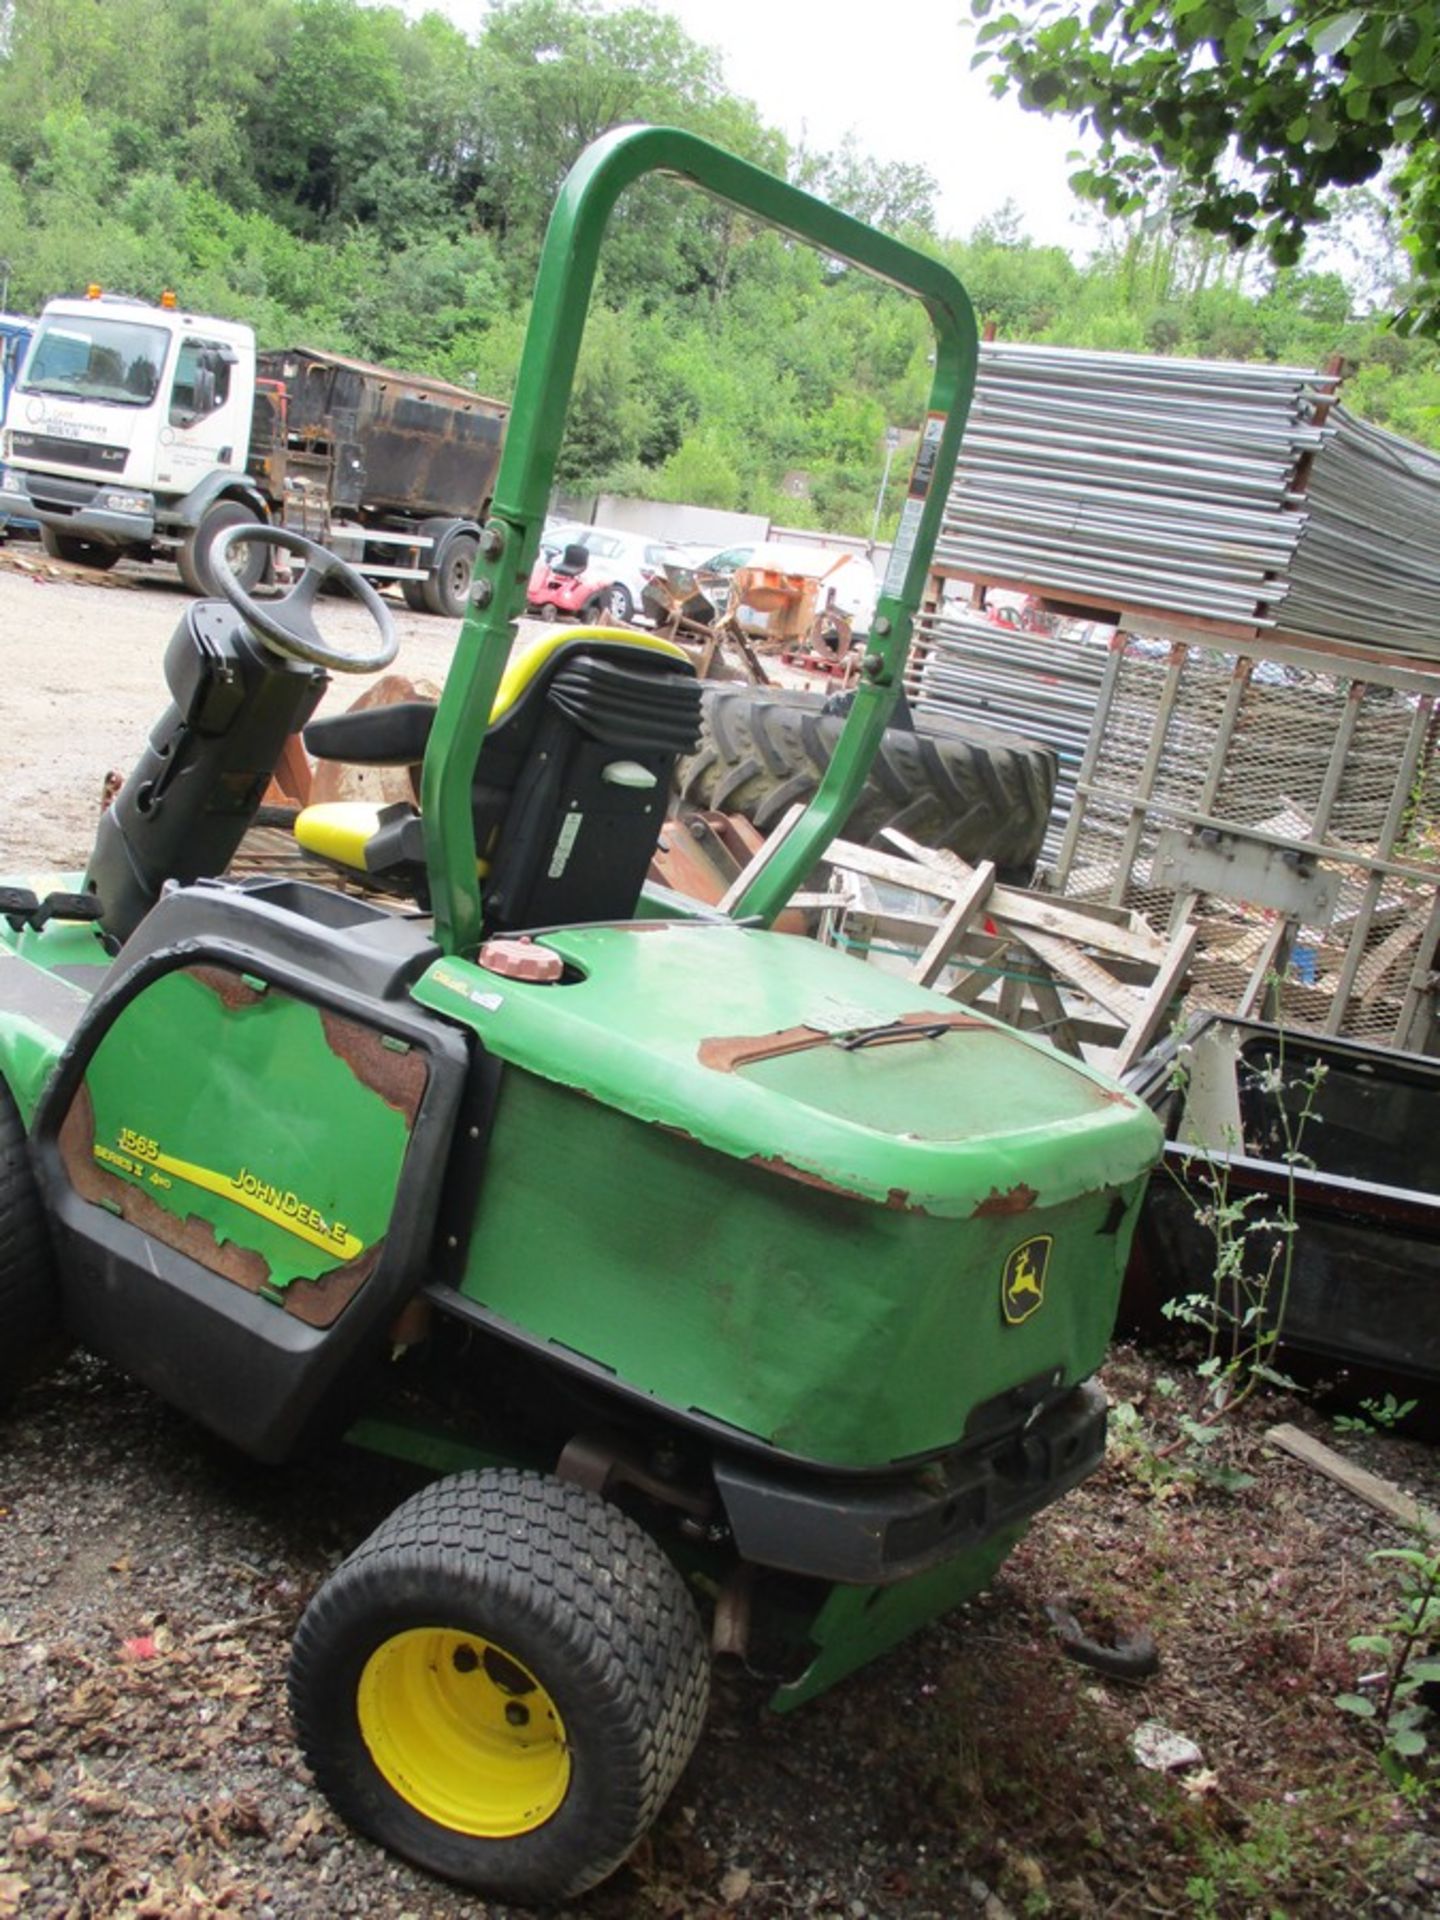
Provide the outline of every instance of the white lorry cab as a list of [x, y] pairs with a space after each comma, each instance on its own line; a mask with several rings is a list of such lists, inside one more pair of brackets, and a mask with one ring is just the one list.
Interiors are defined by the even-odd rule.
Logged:
[[[209, 592], [208, 547], [225, 527], [267, 518], [263, 496], [245, 472], [256, 381], [256, 342], [249, 326], [181, 312], [169, 294], [157, 305], [108, 294], [93, 286], [84, 298], [52, 300], [43, 311], [6, 409], [0, 455], [0, 513], [38, 522], [46, 552], [61, 559], [107, 568], [125, 553], [141, 559], [174, 558], [191, 592]], [[242, 565], [243, 548], [232, 553], [232, 565]], [[256, 574], [264, 554], [254, 549]]]
[[[405, 373], [313, 348], [259, 350], [248, 325], [182, 312], [169, 294], [158, 305], [104, 294], [94, 286], [86, 296], [47, 303], [6, 407], [0, 455], [0, 514], [38, 523], [46, 550], [56, 558], [104, 569], [124, 555], [143, 561], [174, 559], [190, 592], [209, 596], [219, 591], [210, 551], [221, 532], [257, 522], [286, 526], [329, 547], [377, 583], [393, 583], [414, 609], [458, 619], [465, 610], [509, 409], [503, 403], [433, 376]], [[247, 590], [260, 580], [272, 548], [238, 540], [228, 548], [227, 567]]]

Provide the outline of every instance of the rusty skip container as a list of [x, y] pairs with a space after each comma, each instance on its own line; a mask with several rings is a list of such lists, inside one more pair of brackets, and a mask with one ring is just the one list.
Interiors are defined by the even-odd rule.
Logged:
[[[329, 454], [334, 464], [332, 507], [357, 511], [363, 509], [418, 518], [453, 515], [479, 519], [489, 507], [508, 408], [501, 402], [434, 377], [411, 374], [308, 348], [262, 351], [258, 356], [259, 380], [284, 386], [283, 436], [287, 447], [301, 454]], [[251, 448], [276, 446], [275, 387], [259, 388]]]

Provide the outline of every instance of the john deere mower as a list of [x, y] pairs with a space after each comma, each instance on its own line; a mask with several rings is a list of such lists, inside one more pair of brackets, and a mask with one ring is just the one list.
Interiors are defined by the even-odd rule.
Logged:
[[[1096, 1467], [1104, 1445], [1103, 1357], [1143, 1179], [1160, 1146], [1154, 1117], [1096, 1073], [939, 995], [771, 926], [851, 810], [891, 714], [974, 379], [974, 321], [963, 290], [942, 266], [684, 132], [631, 127], [594, 143], [565, 182], [547, 236], [495, 502], [443, 697], [309, 723], [312, 752], [422, 769], [421, 805], [301, 816], [301, 840], [349, 873], [344, 885], [224, 876], [288, 734], [309, 722], [330, 673], [378, 669], [396, 650], [384, 603], [346, 566], [285, 529], [235, 529], [305, 560], [288, 597], [258, 603], [222, 564], [224, 598], [188, 606], [164, 658], [170, 701], [101, 829], [84, 876], [10, 883], [0, 894], [0, 1392], [9, 1399], [69, 1342], [83, 1342], [260, 1462], [288, 1461], [341, 1433], [437, 1470], [317, 1592], [298, 1629], [290, 1678], [295, 1724], [317, 1783], [347, 1821], [423, 1867], [499, 1898], [556, 1901], [610, 1874], [655, 1819], [702, 1731], [712, 1639], [783, 1664], [776, 1707], [801, 1703], [985, 1585], [1034, 1514]], [[916, 295], [935, 325], [934, 383], [857, 697], [815, 800], [728, 916], [645, 884], [674, 760], [695, 747], [701, 693], [685, 652], [651, 635], [568, 628], [510, 663], [514, 624], [536, 552], [603, 230], [620, 191], [658, 169]], [[374, 617], [370, 651], [337, 654], [313, 617], [325, 581], [340, 582]]]

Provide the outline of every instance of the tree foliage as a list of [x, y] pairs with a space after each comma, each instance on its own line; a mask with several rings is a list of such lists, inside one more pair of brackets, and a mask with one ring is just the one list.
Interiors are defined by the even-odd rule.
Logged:
[[[1160, 197], [1103, 227], [1088, 265], [1028, 241], [1015, 208], [1001, 206], [965, 240], [936, 232], [935, 183], [921, 167], [876, 161], [851, 137], [832, 152], [795, 148], [727, 88], [718, 58], [663, 14], [637, 4], [602, 13], [592, 0], [497, 0], [471, 38], [444, 17], [342, 0], [91, 0], [0, 0], [0, 241], [11, 307], [24, 312], [91, 282], [150, 298], [171, 287], [187, 307], [251, 322], [265, 345], [309, 344], [435, 373], [506, 398], [513, 383], [542, 234], [559, 180], [590, 138], [611, 125], [656, 118], [689, 127], [931, 250], [951, 264], [1002, 338], [1315, 364], [1340, 350], [1357, 366], [1352, 390], [1374, 417], [1440, 445], [1440, 377], [1431, 343], [1400, 339], [1355, 316], [1336, 276], [1283, 268], [1258, 290], [1241, 282], [1222, 237], [1170, 219], [1178, 203]], [[564, 483], [769, 513], [785, 523], [868, 528], [884, 464], [884, 428], [917, 425], [929, 390], [930, 331], [918, 304], [674, 184], [645, 181], [622, 198], [608, 237], [560, 463]]]
[[1440, 335], [1440, 15], [1432, 0], [1380, 0], [1348, 7], [1333, 0], [1098, 0], [1083, 13], [1055, 0], [996, 0], [971, 0], [971, 13], [981, 20], [977, 64], [997, 60], [996, 93], [1014, 88], [1027, 108], [1075, 116], [1098, 140], [1098, 157], [1071, 181], [1114, 214], [1133, 213], [1154, 197], [1161, 173], [1174, 182], [1174, 212], [1187, 223], [1243, 246], [1259, 238], [1278, 267], [1296, 265], [1307, 233], [1330, 218], [1333, 191], [1385, 178], [1397, 204], [1415, 283], [1398, 319], [1402, 330]]

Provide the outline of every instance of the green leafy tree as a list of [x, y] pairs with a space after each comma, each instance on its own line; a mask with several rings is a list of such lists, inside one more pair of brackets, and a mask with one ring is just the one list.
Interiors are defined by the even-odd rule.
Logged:
[[1440, 335], [1440, 18], [1432, 0], [1386, 0], [1348, 8], [1328, 0], [1099, 0], [1081, 15], [1059, 0], [1012, 0], [993, 18], [993, 0], [971, 0], [971, 12], [980, 19], [978, 62], [997, 60], [996, 93], [1014, 89], [1025, 107], [1074, 116], [1099, 142], [1095, 160], [1071, 181], [1115, 214], [1142, 208], [1163, 174], [1174, 182], [1176, 215], [1241, 247], [1258, 238], [1279, 267], [1297, 263], [1307, 233], [1328, 218], [1332, 191], [1386, 178], [1397, 200], [1414, 282], [1398, 320], [1403, 329]]
[[939, 185], [926, 167], [909, 162], [880, 162], [863, 150], [853, 130], [847, 131], [839, 148], [830, 152], [799, 149], [792, 158], [790, 176], [794, 183], [874, 226], [896, 233], [908, 229], [933, 234], [935, 227], [935, 197]]

